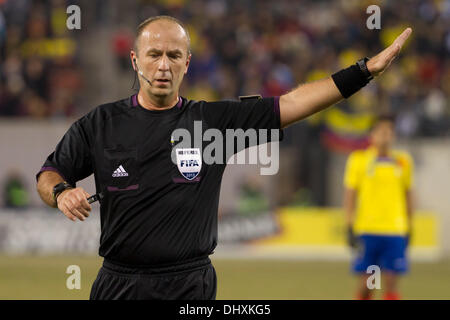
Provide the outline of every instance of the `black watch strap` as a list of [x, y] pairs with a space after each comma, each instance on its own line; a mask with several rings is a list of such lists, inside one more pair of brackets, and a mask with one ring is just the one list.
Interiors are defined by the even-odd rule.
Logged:
[[64, 191], [68, 189], [72, 189], [73, 188], [70, 184], [65, 181], [60, 183], [59, 183], [53, 187], [53, 193], [52, 191], [53, 198], [55, 201], [55, 202], [57, 201], [57, 197]]
[[357, 64], [358, 66], [365, 76], [368, 82], [369, 81], [373, 79], [373, 75], [370, 72], [367, 67], [367, 61], [369, 61], [369, 58], [365, 57], [357, 61]]

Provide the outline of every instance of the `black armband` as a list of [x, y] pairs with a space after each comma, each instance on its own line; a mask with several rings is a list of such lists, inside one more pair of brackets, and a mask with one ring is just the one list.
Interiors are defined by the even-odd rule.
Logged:
[[368, 84], [373, 77], [370, 73], [367, 68], [366, 63], [369, 59], [365, 58], [360, 60], [355, 64], [332, 75], [332, 78], [337, 87], [344, 98], [347, 98]]

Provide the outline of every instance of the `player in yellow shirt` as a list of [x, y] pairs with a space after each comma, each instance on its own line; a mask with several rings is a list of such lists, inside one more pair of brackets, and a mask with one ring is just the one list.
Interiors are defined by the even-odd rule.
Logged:
[[357, 299], [369, 299], [373, 296], [367, 285], [367, 279], [371, 274], [365, 273], [370, 265], [378, 265], [381, 270], [381, 277], [384, 281], [384, 299], [401, 299], [397, 289], [397, 276], [407, 271], [408, 265], [406, 254], [411, 229], [413, 170], [413, 162], [409, 154], [403, 151], [398, 151], [391, 148], [395, 137], [394, 130], [394, 120], [392, 116], [386, 115], [378, 118], [371, 131], [370, 136], [371, 145], [366, 149], [352, 152], [347, 161], [344, 182], [345, 189], [344, 204], [348, 229], [348, 239], [351, 246], [357, 248], [357, 255], [352, 266], [353, 271], [361, 275], [361, 282], [358, 289]]

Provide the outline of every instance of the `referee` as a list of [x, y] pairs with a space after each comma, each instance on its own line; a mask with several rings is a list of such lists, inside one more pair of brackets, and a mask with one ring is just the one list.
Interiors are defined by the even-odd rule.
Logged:
[[221, 180], [226, 164], [202, 164], [194, 175], [179, 169], [171, 160], [173, 145], [172, 133], [177, 129], [184, 129], [194, 134], [194, 121], [201, 121], [203, 130], [214, 128], [223, 132], [227, 129], [281, 129], [348, 97], [366, 85], [371, 79], [384, 71], [398, 54], [403, 44], [412, 31], [409, 27], [386, 49], [371, 59], [362, 59], [352, 66], [336, 73], [327, 79], [303, 85], [280, 97], [234, 101], [205, 102], [189, 100], [179, 95], [179, 89], [191, 59], [189, 34], [181, 22], [169, 16], [155, 16], [138, 25], [134, 47], [130, 54], [132, 65], [139, 76], [140, 90], [136, 95], [99, 106], [72, 124], [55, 149], [48, 157], [37, 176], [37, 189], [43, 201], [51, 207], [56, 207], [70, 219], [83, 221], [90, 216], [91, 207], [87, 200], [90, 195], [80, 187], [76, 187], [76, 182], [94, 174], [97, 192], [105, 193], [100, 201], [101, 231], [99, 254], [105, 259], [92, 288], [90, 299], [216, 299], [216, 274], [209, 258], [217, 245], [217, 214]]

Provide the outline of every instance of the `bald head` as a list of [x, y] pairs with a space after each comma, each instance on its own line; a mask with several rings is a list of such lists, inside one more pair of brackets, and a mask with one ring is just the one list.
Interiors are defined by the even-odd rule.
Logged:
[[136, 32], [136, 36], [134, 46], [135, 51], [138, 53], [140, 47], [141, 41], [152, 40], [159, 40], [163, 37], [168, 33], [170, 33], [171, 38], [178, 42], [183, 43], [183, 41], [186, 48], [186, 55], [188, 56], [190, 53], [190, 39], [189, 34], [187, 30], [183, 24], [177, 19], [170, 16], [166, 16], [162, 15], [149, 18], [142, 22], [137, 28]]
[[167, 107], [177, 101], [179, 89], [185, 74], [187, 73], [191, 57], [189, 45], [189, 36], [183, 25], [177, 20], [171, 17], [165, 16], [158, 16], [146, 20], [138, 27], [135, 48], [130, 53], [131, 62], [134, 68], [138, 73], [140, 86], [140, 96], [145, 97], [155, 105]]

